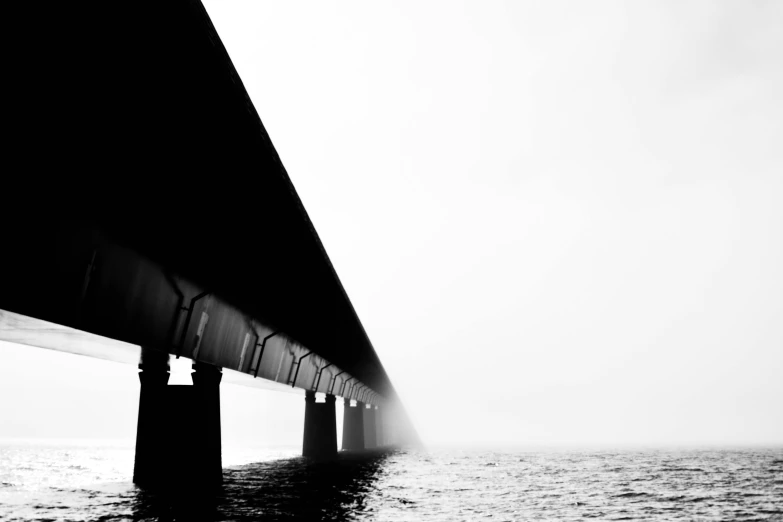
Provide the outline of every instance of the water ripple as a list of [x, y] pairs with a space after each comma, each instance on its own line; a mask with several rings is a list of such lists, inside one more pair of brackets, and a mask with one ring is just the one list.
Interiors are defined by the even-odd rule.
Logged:
[[[116, 479], [127, 476], [127, 471], [112, 465], [112, 456], [78, 451], [0, 455], [0, 518], [5, 520], [100, 521], [206, 520], [211, 521], [292, 520], [396, 521], [401, 520], [565, 520], [739, 520], [783, 520], [783, 489], [780, 477], [783, 449], [770, 450], [605, 452], [531, 452], [403, 451], [341, 455], [337, 461], [319, 462], [301, 458], [285, 458], [224, 469], [225, 484], [219, 495], [153, 494]], [[4, 467], [11, 461], [16, 467]]]

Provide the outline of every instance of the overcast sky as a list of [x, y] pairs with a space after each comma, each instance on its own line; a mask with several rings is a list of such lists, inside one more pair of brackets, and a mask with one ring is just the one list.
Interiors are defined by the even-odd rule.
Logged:
[[[495, 444], [702, 444], [783, 443], [783, 145], [783, 2], [619, 2], [329, 2], [208, 0], [204, 2], [378, 353], [426, 443]], [[242, 390], [224, 410], [224, 438], [233, 408], [246, 412], [248, 404], [285, 429], [258, 433], [272, 440], [301, 437], [301, 397], [256, 390]], [[127, 386], [117, 385], [124, 409], [135, 408], [138, 386], [133, 368], [95, 360], [129, 376]], [[0, 346], [20, 361], [33, 349]], [[135, 409], [123, 429], [134, 437]], [[76, 356], [41, 352], [68, 361], [85, 361]], [[27, 378], [2, 369], [2, 380]], [[57, 394], [77, 393], [58, 381]]]

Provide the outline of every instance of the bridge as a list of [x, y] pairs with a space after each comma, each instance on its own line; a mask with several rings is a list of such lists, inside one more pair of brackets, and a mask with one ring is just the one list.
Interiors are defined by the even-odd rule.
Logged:
[[[219, 385], [225, 368], [254, 379], [305, 391], [303, 455], [328, 458], [337, 452], [335, 409], [337, 396], [344, 399], [343, 449], [358, 450], [413, 442], [417, 438], [388, 376], [205, 9], [198, 0], [168, 0], [151, 9], [130, 3], [101, 4], [100, 10], [62, 5], [37, 15], [25, 70], [13, 153], [27, 159], [17, 205], [5, 205], [0, 274], [0, 306], [2, 310], [141, 346], [141, 385], [134, 480], [143, 485], [166, 481], [175, 468], [205, 484], [221, 482]], [[169, 357], [193, 360], [193, 386], [167, 385]], [[174, 458], [166, 450], [174, 440], [183, 451]]]

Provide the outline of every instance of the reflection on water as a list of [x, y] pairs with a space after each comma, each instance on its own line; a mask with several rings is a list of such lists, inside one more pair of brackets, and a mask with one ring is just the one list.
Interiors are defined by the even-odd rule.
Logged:
[[247, 465], [224, 470], [224, 488], [216, 495], [186, 492], [158, 494], [138, 490], [132, 502], [133, 520], [331, 520], [349, 520], [367, 511], [365, 498], [372, 489], [382, 465], [391, 453], [380, 452], [342, 453], [337, 460], [319, 461], [302, 458], [295, 458]]
[[252, 457], [264, 462], [224, 468], [225, 485], [218, 494], [208, 495], [190, 491], [157, 495], [138, 489], [128, 481], [132, 472], [133, 448], [0, 446], [0, 518], [3, 522], [54, 521], [159, 521], [343, 520], [383, 522], [403, 521], [500, 520], [649, 520], [664, 522], [672, 520], [730, 521], [783, 520], [783, 448], [596, 451], [469, 451], [465, 450], [395, 451], [384, 453], [342, 454], [333, 462], [318, 462], [294, 456], [297, 448]]

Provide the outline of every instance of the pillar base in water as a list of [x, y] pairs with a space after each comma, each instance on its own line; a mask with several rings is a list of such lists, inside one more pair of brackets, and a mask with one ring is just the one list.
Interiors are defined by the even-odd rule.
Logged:
[[168, 385], [168, 355], [164, 359], [150, 356], [145, 352], [139, 375], [141, 384], [133, 482], [143, 487], [173, 489], [208, 489], [222, 485], [222, 471], [219, 386], [222, 375], [219, 368], [204, 363], [194, 363], [193, 386]]
[[376, 428], [376, 437], [377, 447], [381, 448], [386, 447], [386, 444], [384, 428], [385, 410], [384, 410], [377, 406], [375, 406]]
[[364, 443], [365, 449], [373, 449], [377, 447], [376, 416], [375, 406], [370, 403], [369, 408], [364, 409], [364, 424], [363, 428], [364, 434]]
[[325, 403], [316, 403], [314, 392], [306, 391], [305, 420], [303, 442], [303, 456], [307, 457], [322, 458], [334, 457], [337, 453], [335, 399], [334, 395], [327, 395]]
[[146, 352], [143, 361], [140, 365], [139, 378], [141, 382], [135, 452], [135, 458], [133, 480], [135, 484], [143, 486], [152, 486], [161, 485], [167, 481], [161, 474], [161, 469], [165, 466], [166, 456], [171, 445], [168, 436], [168, 420], [167, 416], [168, 404], [167, 386], [169, 375], [168, 354], [163, 357], [154, 357]]
[[344, 419], [342, 449], [350, 451], [361, 450], [365, 449], [364, 430], [364, 417], [365, 405], [358, 401], [355, 407], [350, 406], [350, 399], [344, 398]]

